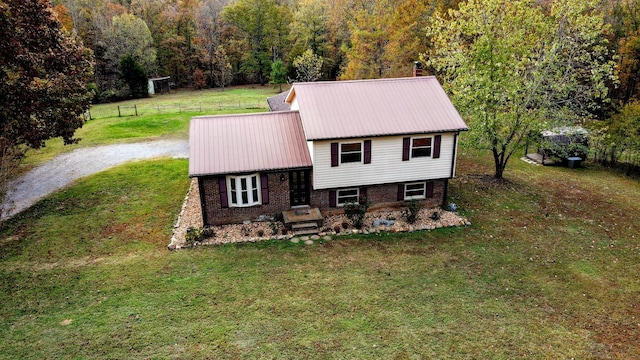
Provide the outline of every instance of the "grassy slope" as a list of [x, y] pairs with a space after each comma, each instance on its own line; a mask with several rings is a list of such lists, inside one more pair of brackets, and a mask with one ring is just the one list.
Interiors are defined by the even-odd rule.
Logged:
[[492, 168], [488, 158], [465, 155], [459, 161], [459, 177], [451, 182], [450, 194], [475, 225], [465, 228], [408, 234], [346, 238], [312, 246], [279, 242], [193, 249], [171, 253], [164, 249], [187, 185], [185, 160], [133, 163], [80, 181], [77, 185], [47, 199], [8, 224], [0, 236], [2, 255], [0, 262], [0, 358], [169, 358], [519, 358], [638, 358], [640, 274], [637, 266], [640, 200], [640, 184], [594, 167], [576, 170], [536, 167], [514, 160], [507, 174], [510, 182], [499, 183], [484, 175]]
[[[267, 97], [277, 94], [277, 88], [259, 87], [239, 87], [223, 90], [180, 91], [169, 94], [159, 95], [145, 99], [139, 99], [109, 104], [94, 105], [91, 110], [94, 119], [87, 121], [85, 125], [76, 132], [76, 138], [82, 139], [78, 144], [64, 145], [61, 139], [54, 139], [47, 142], [45, 147], [37, 150], [29, 150], [24, 165], [29, 168], [49, 160], [59, 154], [83, 147], [123, 142], [142, 141], [160, 138], [188, 138], [188, 125], [191, 117], [201, 115], [215, 115], [254, 112], [268, 110], [266, 101]], [[137, 105], [139, 112], [139, 116], [128, 116], [118, 117], [118, 106], [132, 106]], [[183, 107], [182, 113], [179, 107]]]

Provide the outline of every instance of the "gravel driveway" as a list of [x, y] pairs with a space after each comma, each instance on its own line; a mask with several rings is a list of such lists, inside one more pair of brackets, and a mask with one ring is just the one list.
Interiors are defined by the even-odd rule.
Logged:
[[18, 178], [8, 183], [6, 195], [2, 202], [1, 220], [6, 219], [31, 206], [47, 195], [68, 185], [78, 179], [129, 161], [159, 157], [188, 158], [188, 142], [184, 140], [158, 140], [147, 142], [109, 145], [90, 148], [83, 148], [61, 155], [46, 163], [35, 168]]

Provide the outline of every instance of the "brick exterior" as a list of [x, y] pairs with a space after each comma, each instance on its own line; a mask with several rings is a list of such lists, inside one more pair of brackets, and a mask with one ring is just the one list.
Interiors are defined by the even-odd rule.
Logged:
[[[201, 193], [201, 201], [204, 201], [203, 221], [205, 225], [219, 225], [233, 223], [240, 223], [245, 220], [251, 220], [261, 215], [267, 215], [274, 216], [290, 208], [289, 193], [289, 177], [287, 171], [268, 173], [269, 197], [269, 204], [260, 205], [249, 207], [237, 207], [221, 208], [220, 194], [218, 182], [219, 176], [203, 177], [199, 177], [198, 181], [200, 185]], [[282, 174], [285, 178], [283, 182], [280, 180]]]
[[[386, 207], [405, 207], [408, 201], [397, 201], [398, 184], [384, 184], [382, 185], [374, 185], [366, 186], [368, 199], [371, 203], [370, 210]], [[447, 179], [441, 180], [425, 180], [434, 182], [433, 197], [418, 201], [424, 207], [437, 207], [443, 205], [446, 201], [446, 195]], [[342, 212], [342, 207], [329, 207], [329, 190], [319, 190], [311, 192], [311, 202], [310, 206], [319, 208], [323, 213], [330, 214]]]
[[[198, 177], [201, 193], [201, 201], [204, 201], [203, 208], [203, 218], [205, 225], [219, 225], [233, 223], [240, 223], [245, 220], [251, 220], [261, 215], [278, 216], [283, 211], [290, 209], [289, 188], [289, 171], [284, 171], [268, 173], [269, 195], [269, 203], [250, 207], [236, 207], [222, 208], [220, 202], [220, 194], [217, 176]], [[397, 201], [398, 184], [384, 184], [382, 185], [366, 186], [368, 199], [373, 203], [371, 209], [386, 207], [401, 207], [406, 205], [407, 201]], [[310, 194], [310, 206], [319, 208], [325, 214], [329, 214], [341, 212], [342, 208], [329, 207], [329, 190], [312, 190]], [[433, 197], [419, 201], [423, 207], [436, 207], [445, 203], [447, 180], [429, 180], [434, 182]], [[284, 181], [280, 180], [284, 175]]]

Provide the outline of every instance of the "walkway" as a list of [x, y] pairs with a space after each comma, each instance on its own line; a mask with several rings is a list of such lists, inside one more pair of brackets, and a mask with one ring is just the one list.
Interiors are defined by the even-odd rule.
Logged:
[[129, 161], [146, 159], [159, 157], [188, 158], [188, 142], [184, 140], [158, 140], [146, 142], [123, 144], [117, 144], [88, 148], [81, 148], [65, 154], [60, 155], [48, 162], [35, 168], [18, 178], [8, 183], [7, 187], [8, 191], [1, 205], [1, 215], [0, 220], [5, 220], [36, 203], [40, 199], [56, 191], [65, 187], [78, 179]]

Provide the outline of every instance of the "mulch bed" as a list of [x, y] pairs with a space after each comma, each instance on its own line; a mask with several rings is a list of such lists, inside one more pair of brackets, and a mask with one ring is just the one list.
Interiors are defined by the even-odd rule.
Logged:
[[[444, 227], [465, 226], [472, 225], [467, 219], [454, 212], [443, 210], [439, 208], [421, 209], [416, 222], [409, 225], [404, 218], [403, 211], [398, 209], [381, 209], [367, 212], [364, 221], [364, 226], [360, 229], [355, 229], [344, 214], [326, 216], [318, 236], [323, 238], [351, 234], [389, 232], [406, 232], [431, 230]], [[298, 236], [287, 229], [281, 221], [260, 221], [241, 224], [234, 224], [210, 227], [208, 231], [214, 235], [196, 243], [200, 245], [216, 245], [243, 242], [252, 242], [275, 239], [284, 241], [293, 239], [297, 243]], [[186, 241], [187, 228], [201, 229], [203, 225], [200, 207], [199, 192], [196, 179], [193, 179], [183, 205], [181, 212], [175, 225], [173, 234], [168, 249], [174, 250], [193, 246]], [[374, 224], [378, 220], [378, 227]], [[379, 224], [381, 219], [383, 224]]]

